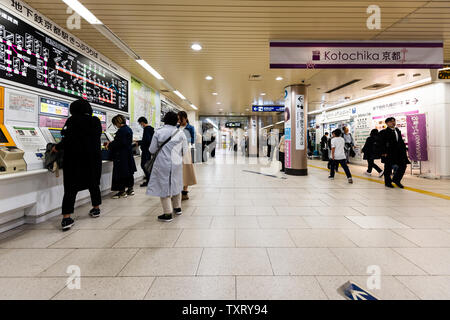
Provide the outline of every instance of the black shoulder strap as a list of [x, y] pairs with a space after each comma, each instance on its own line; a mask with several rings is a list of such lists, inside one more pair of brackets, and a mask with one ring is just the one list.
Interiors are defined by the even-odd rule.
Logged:
[[172, 135], [165, 141], [164, 141], [158, 149], [156, 153], [157, 153], [171, 140], [179, 131], [179, 129], [176, 129]]

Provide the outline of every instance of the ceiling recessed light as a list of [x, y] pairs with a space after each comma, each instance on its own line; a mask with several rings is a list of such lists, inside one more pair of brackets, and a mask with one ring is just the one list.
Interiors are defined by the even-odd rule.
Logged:
[[217, 96], [219, 94], [216, 92], [214, 92], [211, 94]]
[[156, 78], [160, 80], [163, 80], [163, 77], [154, 69], [145, 61], [141, 59], [139, 59], [135, 61], [138, 63], [145, 69], [149, 72]]
[[205, 77], [206, 80], [212, 80], [213, 78], [213, 77], [208, 75], [208, 76]]
[[396, 77], [400, 77], [405, 76], [405, 73], [401, 73], [396, 75], [398, 76]]
[[219, 109], [219, 111], [223, 111], [223, 109]]
[[82, 17], [88, 22], [91, 24], [94, 24], [101, 25], [102, 23], [96, 16], [77, 0], [63, 0], [67, 5], [73, 9], [76, 13]]
[[195, 43], [191, 45], [191, 49], [195, 51], [199, 51], [202, 50], [202, 46], [200, 44], [196, 43]]
[[222, 102], [217, 102], [217, 105], [220, 105], [221, 103]]
[[262, 93], [259, 95], [264, 96], [266, 95], [266, 93]]
[[279, 81], [283, 80], [283, 77], [279, 77], [281, 76], [275, 78], [277, 79], [275, 80]]
[[198, 108], [193, 104], [190, 105], [194, 110], [198, 110]]
[[173, 91], [177, 96], [183, 100], [187, 100], [186, 99], [178, 90], [174, 90], [176, 91]]
[[413, 77], [421, 76], [421, 73], [416, 73], [412, 75], [414, 76]]

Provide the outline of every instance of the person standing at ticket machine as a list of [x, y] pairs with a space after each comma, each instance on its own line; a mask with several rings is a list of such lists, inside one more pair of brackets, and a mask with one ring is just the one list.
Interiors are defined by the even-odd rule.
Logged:
[[126, 118], [122, 115], [116, 115], [112, 120], [113, 125], [118, 129], [116, 133], [113, 141], [108, 143], [106, 147], [111, 151], [113, 162], [112, 184], [111, 189], [113, 191], [117, 191], [119, 192], [112, 197], [115, 199], [124, 198], [135, 194], [133, 187], [134, 185], [134, 179], [133, 174], [137, 171], [132, 149], [133, 145], [133, 133], [130, 127], [126, 123]]
[[138, 120], [139, 125], [143, 128], [143, 135], [142, 140], [134, 142], [135, 144], [141, 147], [142, 154], [141, 155], [141, 167], [145, 174], [145, 178], [144, 182], [139, 187], [146, 187], [148, 184], [150, 176], [150, 173], [146, 171], [145, 167], [145, 163], [150, 159], [150, 153], [149, 149], [154, 133], [154, 128], [148, 124], [148, 120], [144, 117], [140, 117]]
[[88, 189], [91, 197], [92, 208], [89, 213], [91, 217], [96, 218], [100, 216], [100, 206], [101, 202], [100, 181], [102, 168], [101, 149], [101, 139], [102, 129], [100, 120], [96, 117], [92, 117], [92, 108], [86, 100], [81, 99], [73, 102], [70, 106], [70, 116], [67, 120], [62, 131], [62, 140], [52, 148], [52, 152], [57, 152], [64, 151], [63, 160], [63, 165], [64, 193], [62, 207], [62, 230], [67, 232], [74, 224], [74, 220], [70, 217], [74, 210], [77, 192]]

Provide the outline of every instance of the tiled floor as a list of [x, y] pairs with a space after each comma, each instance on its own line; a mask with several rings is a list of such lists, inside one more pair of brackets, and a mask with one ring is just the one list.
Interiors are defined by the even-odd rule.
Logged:
[[[0, 299], [343, 299], [337, 292], [338, 287], [351, 279], [382, 299], [450, 299], [450, 201], [409, 190], [386, 190], [382, 184], [356, 177], [353, 185], [349, 185], [341, 174], [333, 181], [328, 180], [326, 171], [311, 166], [307, 177], [284, 176], [278, 173], [276, 178], [243, 171], [248, 170], [259, 172], [262, 164], [233, 164], [234, 160], [219, 154], [214, 162], [195, 166], [199, 184], [191, 189], [189, 201], [183, 202], [183, 214], [170, 223], [157, 222], [156, 216], [162, 212], [158, 199], [147, 197], [144, 190], [137, 187], [135, 197], [117, 200], [105, 198], [99, 220], [87, 217], [88, 205], [76, 209], [76, 226], [66, 234], [59, 230], [59, 217], [38, 225], [26, 225], [0, 236]], [[420, 179], [407, 176], [403, 182], [406, 186], [449, 195], [450, 182]], [[80, 289], [69, 289], [66, 284], [71, 266], [78, 266], [81, 273]], [[379, 289], [372, 287], [374, 277], [371, 270], [380, 270]], [[355, 176], [362, 176], [363, 167], [351, 167]], [[324, 162], [310, 161], [311, 165], [323, 167]]]

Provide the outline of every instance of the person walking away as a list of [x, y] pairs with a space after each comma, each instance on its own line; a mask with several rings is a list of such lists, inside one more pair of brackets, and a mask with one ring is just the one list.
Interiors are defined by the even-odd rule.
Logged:
[[343, 129], [344, 133], [343, 136], [345, 143], [345, 152], [347, 165], [349, 163], [349, 159], [351, 151], [352, 151], [355, 144], [354, 141], [352, 134], [349, 132], [349, 128], [348, 127], [344, 127]]
[[332, 150], [331, 145], [331, 141], [335, 136], [333, 131], [330, 138], [328, 138], [327, 143], [327, 144], [328, 162], [327, 167], [330, 171], [333, 164], [335, 167], [335, 171], [338, 172], [339, 164], [339, 163], [334, 163], [331, 157]]
[[[381, 144], [381, 158], [384, 165], [385, 186], [389, 188], [394, 188], [392, 182], [396, 184], [400, 188], [404, 188], [401, 182], [407, 167], [410, 162], [407, 155], [406, 145], [402, 137], [401, 132], [396, 126], [396, 121], [394, 117], [390, 117], [385, 120], [387, 127], [380, 132]], [[397, 171], [396, 169], [393, 176], [391, 179], [391, 174], [394, 166], [397, 166]]]
[[186, 135], [181, 130], [176, 127], [178, 120], [177, 114], [173, 112], [169, 112], [165, 115], [164, 120], [165, 125], [161, 128], [156, 130], [150, 147], [150, 151], [153, 155], [160, 149], [156, 157], [152, 170], [149, 183], [147, 189], [147, 195], [160, 197], [163, 209], [163, 214], [157, 217], [159, 221], [168, 222], [173, 220], [173, 214], [182, 215], [181, 204], [181, 193], [183, 189], [183, 168], [182, 157], [188, 150]]
[[348, 180], [348, 183], [353, 184], [352, 176], [346, 161], [346, 157], [344, 147], [345, 149], [345, 140], [341, 136], [343, 132], [339, 129], [334, 130], [334, 136], [331, 140], [331, 158], [333, 162], [331, 166], [330, 174], [329, 179], [333, 180], [335, 175], [335, 170], [336, 164], [340, 164], [344, 170]]
[[374, 169], [378, 172], [380, 179], [383, 175], [383, 170], [378, 167], [374, 162], [375, 159], [381, 159], [381, 140], [379, 136], [379, 133], [377, 129], [372, 129], [370, 135], [366, 140], [364, 147], [361, 149], [364, 155], [362, 159], [367, 160], [368, 166], [367, 171], [363, 173], [368, 176], [371, 176], [372, 169]]
[[144, 181], [139, 187], [145, 187], [148, 185], [149, 177], [150, 173], [146, 171], [145, 167], [145, 163], [150, 159], [150, 153], [149, 149], [154, 133], [154, 128], [150, 125], [145, 117], [140, 117], [138, 120], [139, 125], [143, 128], [143, 135], [142, 140], [135, 142], [136, 145], [140, 146], [141, 150], [141, 167], [144, 172], [145, 176]]
[[113, 124], [118, 129], [115, 135], [114, 140], [107, 145], [108, 150], [111, 150], [113, 161], [112, 186], [111, 191], [119, 191], [113, 197], [113, 199], [123, 198], [134, 195], [134, 179], [133, 174], [137, 171], [132, 151], [132, 141], [133, 133], [130, 127], [126, 123], [126, 118], [122, 115], [117, 115], [111, 119]]
[[101, 145], [101, 140], [102, 128], [100, 120], [96, 117], [92, 117], [92, 108], [89, 103], [82, 98], [71, 103], [69, 111], [71, 115], [67, 120], [61, 132], [63, 138], [58, 144], [53, 147], [52, 152], [57, 152], [64, 151], [63, 158], [63, 176], [64, 194], [62, 204], [62, 212], [63, 218], [61, 224], [63, 231], [68, 231], [74, 224], [74, 220], [70, 217], [73, 214], [77, 193], [88, 188], [91, 198], [92, 208], [89, 213], [91, 217], [96, 218], [100, 216], [101, 195], [100, 188], [100, 181], [102, 168]]
[[279, 152], [279, 161], [281, 162], [282, 166], [281, 172], [285, 172], [285, 135], [283, 135], [280, 140], [280, 142], [278, 146]]
[[324, 132], [326, 133], [322, 136], [320, 144], [322, 157], [322, 161], [327, 161], [329, 160], [328, 153], [327, 142], [328, 144], [328, 137], [329, 133], [328, 132]]
[[[197, 184], [196, 176], [191, 153], [189, 148], [188, 151], [183, 156], [183, 183], [182, 200], [189, 200], [188, 191], [188, 186], [191, 186]], [[194, 144], [195, 140], [195, 128], [191, 125], [189, 123], [188, 117], [186, 111], [180, 111], [178, 114], [179, 125], [178, 126], [184, 133], [189, 144]]]

